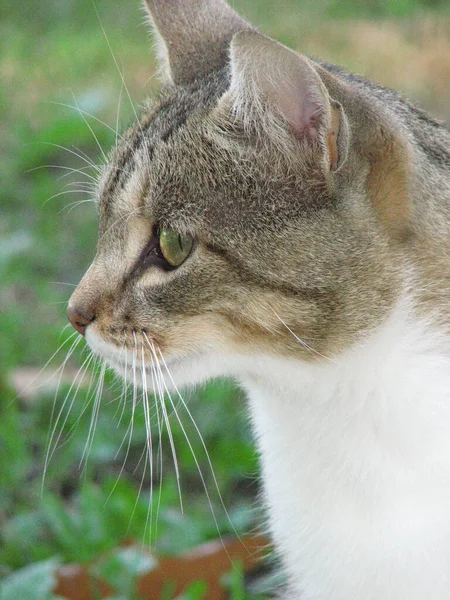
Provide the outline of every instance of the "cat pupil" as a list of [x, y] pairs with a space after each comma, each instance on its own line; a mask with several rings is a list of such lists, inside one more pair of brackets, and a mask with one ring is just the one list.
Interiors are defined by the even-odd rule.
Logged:
[[159, 237], [159, 243], [162, 254], [164, 258], [171, 267], [178, 267], [185, 261], [189, 254], [193, 245], [193, 240], [192, 236], [186, 235], [169, 228], [164, 227], [160, 230]]

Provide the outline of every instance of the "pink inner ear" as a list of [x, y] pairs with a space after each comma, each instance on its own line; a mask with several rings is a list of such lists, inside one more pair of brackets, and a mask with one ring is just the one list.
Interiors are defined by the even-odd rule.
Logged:
[[248, 32], [242, 31], [234, 36], [231, 48], [232, 70], [232, 86], [236, 95], [238, 110], [244, 110], [247, 105], [262, 113], [266, 107], [271, 109], [271, 113], [277, 113], [289, 123], [295, 137], [311, 142], [319, 138], [327, 125], [327, 114], [329, 103], [328, 93], [317, 72], [307, 58], [299, 55], [278, 43], [256, 32]]
[[315, 139], [318, 134], [319, 121], [321, 114], [321, 108], [319, 103], [315, 103], [304, 90], [300, 90], [296, 87], [292, 86], [282, 85], [278, 90], [274, 90], [277, 97], [275, 103], [278, 107], [283, 115], [291, 125], [294, 134], [298, 137], [308, 136], [311, 139]]

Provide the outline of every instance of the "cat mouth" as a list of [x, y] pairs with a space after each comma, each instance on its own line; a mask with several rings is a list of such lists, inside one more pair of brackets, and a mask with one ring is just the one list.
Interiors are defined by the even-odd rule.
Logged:
[[149, 375], [153, 375], [157, 372], [165, 371], [176, 362], [176, 359], [165, 359], [157, 348], [153, 348], [149, 358], [139, 349], [130, 350], [125, 348], [120, 348], [110, 342], [105, 340], [95, 332], [88, 329], [86, 333], [86, 341], [94, 353], [105, 361], [110, 366], [122, 375], [127, 374], [140, 373], [144, 372]]
[[230, 375], [230, 368], [223, 357], [211, 352], [207, 349], [191, 348], [189, 352], [171, 352], [167, 358], [157, 346], [150, 347], [151, 352], [146, 349], [145, 355], [142, 346], [133, 350], [122, 348], [106, 340], [96, 331], [88, 327], [86, 333], [86, 341], [94, 353], [99, 357], [123, 379], [134, 386], [143, 387], [148, 390], [157, 391], [161, 385], [166, 389], [176, 393], [179, 387], [186, 385], [192, 386], [212, 378]]

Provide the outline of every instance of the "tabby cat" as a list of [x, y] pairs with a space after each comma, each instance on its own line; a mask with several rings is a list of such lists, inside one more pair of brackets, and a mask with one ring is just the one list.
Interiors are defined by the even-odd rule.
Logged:
[[111, 153], [98, 185], [99, 237], [96, 257], [69, 301], [68, 315], [94, 352], [123, 376], [132, 377], [132, 364], [148, 390], [156, 390], [158, 364], [170, 391], [220, 376], [233, 376], [245, 389], [261, 460], [265, 502], [274, 543], [289, 581], [288, 600], [449, 600], [450, 592], [450, 131], [394, 93], [337, 67], [294, 52], [252, 28], [222, 0], [146, 0], [155, 34], [165, 87], [159, 99], [144, 106], [135, 125], [128, 129]]

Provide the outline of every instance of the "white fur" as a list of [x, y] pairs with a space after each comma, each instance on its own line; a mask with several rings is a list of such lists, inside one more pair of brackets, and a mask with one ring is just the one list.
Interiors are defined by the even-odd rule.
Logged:
[[266, 500], [273, 535], [295, 589], [294, 598], [314, 600], [448, 600], [450, 596], [450, 357], [448, 341], [423, 323], [411, 321], [403, 307], [369, 340], [340, 357], [339, 361], [310, 366], [300, 366], [282, 361], [257, 377], [245, 378], [255, 430], [260, 448]]
[[[218, 375], [233, 374], [248, 390], [250, 409], [261, 457], [265, 496], [271, 530], [294, 590], [289, 598], [311, 600], [447, 600], [450, 596], [450, 352], [448, 339], [428, 324], [413, 317], [407, 305], [403, 303], [380, 329], [362, 343], [334, 360], [307, 363], [265, 356], [233, 356], [218, 349], [207, 356], [170, 361], [171, 373], [178, 385], [192, 384]], [[87, 340], [95, 347], [95, 334], [91, 333]]]

